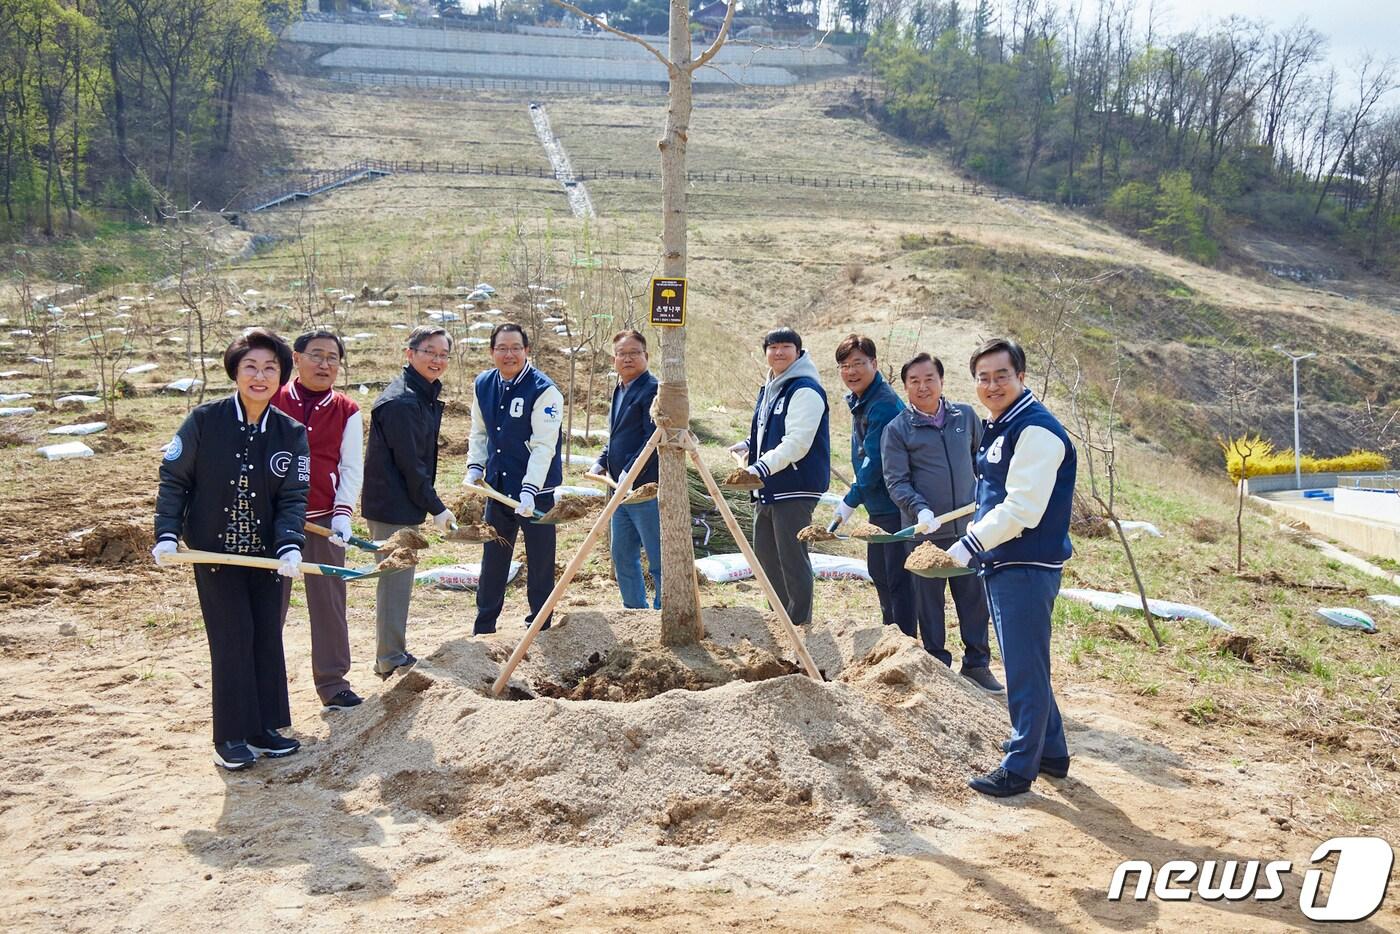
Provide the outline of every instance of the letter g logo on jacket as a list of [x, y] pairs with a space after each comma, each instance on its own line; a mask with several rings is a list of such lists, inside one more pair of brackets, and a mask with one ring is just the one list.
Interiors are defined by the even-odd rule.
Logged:
[[291, 453], [286, 451], [278, 451], [271, 455], [269, 462], [269, 467], [274, 474], [279, 477], [285, 477], [291, 465], [292, 457]]

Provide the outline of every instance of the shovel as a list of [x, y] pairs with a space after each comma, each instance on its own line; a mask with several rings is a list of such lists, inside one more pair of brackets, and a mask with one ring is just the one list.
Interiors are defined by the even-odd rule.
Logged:
[[[352, 535], [346, 540], [348, 544], [369, 552], [378, 552], [388, 546], [388, 542], [375, 541], [365, 539]], [[329, 538], [335, 533], [326, 527], [307, 521], [303, 526], [306, 531], [320, 536]]]
[[[468, 490], [481, 494], [515, 510], [519, 508], [520, 504], [517, 500], [511, 498], [495, 490], [484, 483], [472, 484], [464, 482], [463, 487]], [[545, 513], [537, 509], [533, 511], [532, 521], [538, 524], [555, 525], [572, 520], [556, 519], [545, 519]]]
[[[885, 543], [905, 541], [911, 541], [916, 535], [921, 534], [926, 530], [920, 525], [916, 524], [893, 533], [886, 533], [866, 535], [837, 536], [838, 539], [855, 539], [869, 543]], [[935, 517], [940, 526], [946, 522], [960, 518], [973, 513], [976, 507], [975, 502]], [[834, 522], [827, 527], [827, 531], [834, 533], [839, 523]]]
[[[597, 474], [587, 473], [583, 475], [587, 479], [603, 483], [613, 490], [618, 488], [618, 483], [605, 474]], [[644, 503], [656, 499], [656, 496], [652, 495], [638, 497], [635, 489], [623, 500], [623, 505]]]
[[[281, 563], [279, 559], [256, 556], [194, 550], [184, 550], [162, 556], [161, 564], [219, 564], [277, 570]], [[363, 580], [377, 577], [386, 572], [376, 566], [358, 570], [330, 565], [302, 562], [301, 569], [305, 574], [330, 576], [349, 581]]]

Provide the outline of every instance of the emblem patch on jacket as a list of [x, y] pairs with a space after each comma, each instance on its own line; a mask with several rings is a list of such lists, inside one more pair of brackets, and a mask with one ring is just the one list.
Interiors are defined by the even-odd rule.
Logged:
[[518, 397], [512, 400], [509, 410], [510, 416], [517, 418], [522, 417], [524, 412], [524, 398]]
[[177, 434], [172, 439], [167, 446], [163, 458], [165, 461], [172, 462], [178, 460], [181, 456], [183, 452], [183, 443], [181, 437]]
[[994, 440], [987, 451], [986, 460], [990, 463], [1000, 463], [1002, 458], [1003, 443], [1005, 439], [1003, 435]]
[[547, 405], [543, 410], [544, 415], [551, 420], [558, 420], [560, 413], [558, 407], [551, 405]]
[[310, 455], [303, 456], [299, 455], [297, 459], [298, 463], [298, 478], [299, 482], [310, 483], [311, 475]]
[[285, 477], [291, 466], [292, 456], [290, 452], [284, 451], [278, 451], [271, 455], [269, 462], [269, 467], [273, 474], [279, 477]]
[[772, 414], [777, 415], [782, 414], [784, 408], [785, 398], [779, 398], [773, 407]]

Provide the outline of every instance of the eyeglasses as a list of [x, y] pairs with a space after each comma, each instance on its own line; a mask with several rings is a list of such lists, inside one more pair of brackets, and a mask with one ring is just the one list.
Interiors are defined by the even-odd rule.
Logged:
[[516, 344], [514, 345], [497, 345], [491, 349], [491, 353], [512, 354], [519, 354], [524, 353], [526, 349], [523, 345]]
[[617, 360], [633, 360], [645, 356], [645, 351], [627, 351], [625, 352], [618, 352], [614, 353], [614, 358]]
[[874, 361], [864, 358], [863, 359], [844, 362], [838, 364], [838, 370], [843, 373], [851, 371], [864, 369], [872, 365]]
[[334, 354], [313, 353], [302, 354], [302, 356], [317, 366], [336, 367], [340, 365], [341, 359], [338, 355]]
[[434, 362], [448, 362], [451, 358], [450, 352], [437, 353], [425, 350], [415, 348], [414, 352], [422, 355], [428, 358]]
[[976, 377], [975, 381], [977, 386], [984, 388], [992, 385], [1003, 386], [1009, 383], [1013, 379], [1014, 374], [1007, 372], [1002, 372], [990, 377], [984, 375]]

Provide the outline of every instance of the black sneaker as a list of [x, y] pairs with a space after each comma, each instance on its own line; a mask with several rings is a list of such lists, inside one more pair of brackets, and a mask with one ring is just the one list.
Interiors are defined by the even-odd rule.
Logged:
[[989, 694], [1002, 694], [1005, 690], [1003, 686], [994, 676], [989, 667], [979, 667], [975, 668], [963, 668], [959, 673]]
[[301, 744], [298, 740], [281, 736], [276, 730], [265, 730], [261, 736], [253, 737], [247, 740], [246, 746], [254, 753], [272, 758], [279, 758], [291, 755], [299, 750]]
[[1008, 771], [1003, 767], [998, 767], [989, 773], [969, 780], [968, 785], [975, 790], [986, 795], [999, 798], [1015, 796], [1030, 791], [1031, 781]]
[[251, 766], [256, 760], [257, 756], [244, 741], [228, 741], [214, 744], [213, 760], [215, 764], [229, 771], [237, 771]]
[[[1039, 764], [1039, 773], [1054, 778], [1067, 778], [1071, 757], [1042, 757]], [[1011, 739], [1003, 741], [1001, 748], [1004, 753], [1011, 753]]]
[[413, 667], [417, 661], [416, 657], [409, 653], [405, 652], [405, 656], [406, 660], [387, 671], [375, 671], [376, 676], [382, 680], [386, 680], [396, 672], [402, 669], [407, 669]]
[[362, 704], [363, 700], [352, 689], [346, 689], [339, 692], [324, 704], [323, 710], [327, 711], [348, 709]]

